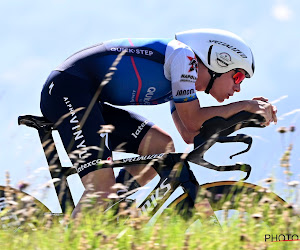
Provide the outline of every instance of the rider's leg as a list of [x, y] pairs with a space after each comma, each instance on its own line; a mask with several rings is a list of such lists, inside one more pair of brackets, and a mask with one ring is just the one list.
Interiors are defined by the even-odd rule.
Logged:
[[80, 200], [73, 211], [72, 216], [75, 217], [81, 210], [82, 205], [86, 202], [83, 201], [89, 197], [89, 195], [96, 195], [96, 201], [98, 205], [100, 205], [105, 206], [106, 202], [103, 199], [108, 198], [115, 196], [116, 191], [112, 188], [115, 183], [115, 178], [113, 170], [110, 168], [106, 168], [108, 169], [100, 169], [89, 173], [81, 178], [81, 180], [85, 188], [85, 190]]
[[[107, 124], [112, 124], [115, 128], [109, 136], [111, 144], [111, 150], [138, 154], [143, 155], [159, 154], [168, 151], [170, 152], [175, 151], [172, 139], [167, 133], [144, 117], [128, 110], [124, 110], [107, 104], [102, 104], [103, 112], [103, 117]], [[145, 168], [145, 166], [133, 166], [124, 168], [131, 174], [135, 176], [140, 185], [144, 185], [152, 179], [156, 175], [156, 171], [152, 168]], [[146, 174], [141, 174], [144, 170]]]
[[[148, 155], [157, 154], [165, 152], [175, 152], [174, 144], [170, 135], [156, 125], [153, 125], [148, 131], [142, 140], [139, 146], [138, 151], [138, 155]], [[142, 166], [134, 166], [130, 167], [126, 167], [126, 169], [135, 179], [141, 186], [145, 185], [155, 177], [157, 173], [152, 167]]]
[[[99, 103], [95, 103], [91, 109], [88, 108], [93, 98], [93, 94], [90, 90], [89, 83], [85, 80], [68, 74], [63, 72], [53, 72], [48, 79], [42, 91], [41, 108], [44, 116], [54, 123], [62, 139], [64, 146], [78, 173], [82, 180], [84, 186], [86, 190], [82, 196], [81, 200], [85, 199], [89, 193], [93, 193], [97, 192], [99, 196], [97, 200], [100, 203], [111, 193], [113, 192], [112, 187], [115, 182], [114, 175], [112, 169], [99, 169], [99, 163], [111, 156], [111, 152], [109, 142], [103, 146], [101, 137], [99, 131], [103, 125], [107, 124], [103, 117], [101, 107]], [[79, 204], [74, 211], [74, 216], [81, 209]]]

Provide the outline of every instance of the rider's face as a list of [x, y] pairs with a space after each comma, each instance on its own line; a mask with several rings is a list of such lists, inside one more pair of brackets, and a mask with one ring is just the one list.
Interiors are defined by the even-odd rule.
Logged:
[[[240, 92], [240, 84], [242, 83], [236, 84], [233, 77], [234, 76], [236, 72], [232, 70], [228, 72], [223, 74], [215, 80], [212, 89], [211, 88], [210, 93], [218, 102], [222, 102], [226, 99], [228, 99], [236, 92]], [[245, 74], [245, 71], [241, 69], [238, 70], [244, 74]]]

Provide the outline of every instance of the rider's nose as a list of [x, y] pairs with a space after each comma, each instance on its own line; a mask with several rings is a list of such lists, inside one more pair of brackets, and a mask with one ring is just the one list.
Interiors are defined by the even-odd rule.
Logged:
[[240, 89], [240, 84], [234, 84], [234, 91], [236, 92], [240, 92], [241, 88]]

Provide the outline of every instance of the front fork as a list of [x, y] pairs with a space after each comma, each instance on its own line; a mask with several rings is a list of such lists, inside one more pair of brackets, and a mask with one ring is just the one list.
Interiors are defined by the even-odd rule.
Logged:
[[181, 159], [181, 154], [174, 153], [170, 153], [162, 161], [158, 161], [152, 166], [160, 176], [160, 180], [154, 189], [141, 205], [142, 211], [151, 211], [156, 212], [177, 188], [181, 186], [186, 194], [187, 194], [185, 198], [179, 203], [177, 207], [181, 213], [185, 209], [191, 210], [194, 207], [195, 201], [198, 193], [199, 185], [193, 173], [190, 169], [188, 162]]

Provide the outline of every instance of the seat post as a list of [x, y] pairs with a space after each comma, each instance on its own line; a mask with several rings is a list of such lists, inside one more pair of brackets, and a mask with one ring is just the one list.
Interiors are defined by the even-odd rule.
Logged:
[[48, 131], [44, 130], [40, 129], [42, 130], [38, 130], [41, 143], [42, 143], [43, 148], [49, 167], [50, 174], [52, 179], [56, 179], [57, 178], [61, 180], [59, 181], [54, 183], [55, 188], [58, 199], [61, 206], [62, 212], [65, 213], [66, 211], [66, 203], [68, 202], [72, 209], [75, 207], [69, 187], [67, 181], [67, 176], [66, 176], [58, 156], [58, 154], [53, 138], [52, 134], [52, 130]]
[[[28, 115], [18, 117], [18, 123], [37, 129], [39, 136], [49, 168], [50, 174], [52, 179], [59, 178], [59, 181], [55, 182], [54, 185], [57, 196], [63, 213], [66, 213], [67, 203], [71, 206], [72, 210], [75, 206], [67, 181], [67, 177], [72, 173], [77, 172], [73, 168], [66, 168], [62, 167], [59, 159], [57, 150], [52, 135], [53, 125], [43, 117], [34, 116]], [[69, 170], [73, 170], [75, 171], [67, 171]]]

